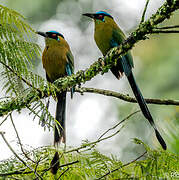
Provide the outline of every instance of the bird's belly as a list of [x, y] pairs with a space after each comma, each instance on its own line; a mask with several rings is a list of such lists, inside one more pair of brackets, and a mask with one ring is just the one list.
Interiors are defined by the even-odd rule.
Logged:
[[106, 56], [107, 52], [111, 49], [110, 41], [110, 37], [106, 36], [102, 33], [98, 34], [95, 34], [95, 41], [98, 47], [104, 56], [105, 54]]
[[66, 74], [66, 68], [65, 70], [66, 64], [66, 57], [63, 57], [60, 52], [53, 50], [48, 49], [45, 53], [44, 51], [43, 58], [43, 66], [46, 71], [47, 74], [49, 78], [52, 82], [61, 77], [65, 76]]

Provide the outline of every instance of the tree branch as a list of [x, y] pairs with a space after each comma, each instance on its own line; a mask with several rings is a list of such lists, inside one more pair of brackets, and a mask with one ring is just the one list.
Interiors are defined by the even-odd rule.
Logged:
[[140, 23], [144, 22], [146, 10], [147, 10], [148, 4], [150, 0], [146, 0], [146, 2], [144, 10], [142, 15], [141, 22]]
[[20, 79], [27, 85], [32, 88], [36, 90], [40, 93], [41, 93], [40, 89], [39, 89], [35, 87], [27, 80], [21, 76], [16, 72], [9, 66], [3, 62], [1, 60], [0, 63], [4, 66], [16, 76]]
[[118, 168], [114, 169], [115, 170], [110, 171], [104, 175], [97, 179], [95, 180], [99, 180], [102, 179], [110, 174], [123, 168], [124, 167], [129, 165], [135, 162], [145, 155], [147, 152], [146, 150], [144, 153], [135, 159], [130, 162], [127, 163]]
[[[131, 117], [137, 113], [141, 111], [139, 110], [137, 111], [136, 111], [130, 114], [125, 118], [121, 121], [112, 127], [108, 129], [102, 134], [100, 136], [98, 139], [98, 141], [110, 131], [113, 130], [125, 121], [129, 119], [131, 118], [129, 117]], [[91, 149], [97, 144], [93, 144], [90, 148]]]
[[0, 126], [7, 120], [11, 113], [9, 113], [2, 121], [0, 124]]
[[117, 127], [124, 122], [129, 119], [137, 113], [140, 111], [136, 111], [130, 114], [118, 123], [104, 132], [98, 139], [92, 142], [89, 142], [81, 145], [80, 147], [69, 150], [64, 153], [70, 153], [75, 151], [79, 152], [79, 150], [83, 149], [87, 149], [85, 148], [90, 147], [91, 150], [97, 143], [98, 143], [102, 141], [110, 138], [114, 136], [120, 132], [120, 130], [125, 126], [123, 125], [122, 127], [112, 134], [103, 138], [102, 137], [106, 135], [109, 131], [113, 130]]
[[11, 146], [6, 139], [4, 135], [5, 133], [6, 132], [1, 132], [0, 130], [0, 135], [1, 135], [4, 141], [8, 147], [15, 156], [15, 157], [21, 161], [24, 165], [25, 166], [29, 168], [32, 172], [34, 172], [35, 176], [41, 179], [43, 179], [38, 173], [33, 170], [33, 168], [28, 165], [14, 150]]
[[[29, 171], [26, 171], [27, 168], [24, 168], [18, 171], [16, 171], [5, 173], [1, 173], [0, 176], [5, 176], [3, 177], [8, 176], [16, 175], [25, 174], [30, 174], [35, 172], [33, 170]], [[71, 162], [64, 164], [63, 164], [60, 166], [58, 167], [60, 168], [72, 165], [80, 162], [77, 160], [72, 162]], [[45, 169], [39, 171], [42, 172], [46, 172], [50, 170], [51, 168], [52, 167]]]
[[[79, 160], [78, 160], [64, 164], [60, 165], [59, 168], [59, 169], [63, 167], [69, 166], [74, 164], [79, 163]], [[51, 165], [50, 167], [41, 171], [45, 172], [49, 171], [52, 167]]]
[[179, 25], [173, 25], [171, 26], [159, 27], [155, 27], [155, 29], [170, 29], [179, 28]]
[[69, 166], [65, 171], [63, 171], [59, 177], [58, 176], [57, 180], [61, 180], [59, 179], [69, 170]]
[[68, 153], [75, 152], [73, 151], [79, 152], [79, 150], [84, 149], [85, 149], [90, 146], [92, 145], [93, 146], [87, 149], [88, 150], [92, 148], [92, 147], [98, 143], [107, 139], [109, 139], [113, 137], [119, 133], [124, 126], [124, 124], [122, 127], [115, 132], [110, 135], [103, 138], [101, 138], [95, 141], [83, 144], [81, 144], [83, 145], [79, 147], [71, 150], [69, 150], [63, 153]]
[[[102, 139], [102, 137], [106, 135], [110, 130], [113, 130], [125, 121], [129, 119], [137, 113], [140, 111], [136, 111], [132, 113], [126, 117], [118, 123], [112, 127], [110, 128], [101, 135], [96, 141], [84, 144], [81, 146], [77, 148], [69, 150], [63, 153], [70, 153], [75, 151], [79, 152], [79, 150], [84, 149], [90, 146], [91, 146], [91, 150], [93, 148], [93, 144], [94, 145], [97, 143], [112, 137], [119, 133], [119, 132], [123, 127], [123, 126], [118, 130], [112, 134]], [[20, 170], [11, 172], [4, 173], [0, 173], [0, 176], [9, 176], [21, 174], [28, 174], [36, 172], [37, 168], [37, 164], [38, 165], [40, 161], [36, 163], [36, 167], [34, 172], [34, 170], [27, 171], [26, 172], [27, 168], [24, 168]], [[76, 163], [79, 163], [78, 159], [77, 161], [75, 161], [60, 165], [59, 168], [60, 168], [72, 165]], [[53, 167], [51, 165], [50, 167], [42, 170], [40, 170], [38, 171], [44, 173], [48, 171]], [[19, 159], [22, 159], [16, 154], [15, 156]], [[4, 132], [0, 132], [1, 135]], [[14, 149], [13, 152], [14, 153], [15, 153]], [[14, 124], [13, 126], [15, 127]]]
[[[75, 91], [81, 93], [85, 93], [83, 92], [90, 93], [100, 94], [102, 95], [114, 97], [122, 100], [128, 102], [133, 103], [137, 103], [136, 99], [132, 97], [128, 96], [130, 95], [126, 95], [113, 91], [100, 89], [90, 88], [82, 87], [80, 88], [76, 88]], [[148, 104], [165, 105], [172, 105], [179, 106], [179, 102], [178, 100], [164, 99], [145, 99]]]
[[[101, 58], [90, 66], [90, 68], [89, 68], [84, 71], [79, 71], [75, 74], [71, 76], [63, 78], [61, 78], [54, 82], [54, 83], [58, 89], [59, 92], [65, 90], [74, 86], [78, 84], [85, 83], [85, 82], [90, 80], [98, 74], [100, 73], [102, 74], [108, 72], [108, 71], [116, 62], [119, 57], [125, 55], [138, 41], [146, 39], [146, 35], [148, 34], [152, 34], [152, 30], [155, 29], [156, 25], [162, 22], [167, 19], [169, 19], [173, 12], [179, 9], [179, 5], [178, 1], [174, 0], [169, 3], [165, 2], [150, 19], [146, 21], [141, 23], [137, 29], [128, 37], [126, 41], [125, 41], [118, 47], [116, 47], [110, 50], [104, 58]], [[22, 108], [29, 107], [31, 103], [36, 101], [42, 98], [52, 95], [52, 91], [50, 93], [47, 86], [44, 90], [40, 91], [33, 89], [29, 92], [29, 94], [22, 97], [18, 97], [14, 99], [5, 101], [0, 101], [0, 116], [2, 116], [14, 110], [16, 110], [20, 111]]]
[[179, 33], [179, 30], [164, 30], [166, 31], [162, 30], [152, 30], [152, 33], [158, 34], [161, 33]]
[[4, 141], [8, 147], [11, 151], [17, 158], [18, 159], [26, 166], [27, 166], [26, 162], [21, 158], [20, 158], [16, 152], [15, 152], [6, 139], [4, 135], [6, 133], [4, 132], [0, 132], [0, 134], [2, 137]]
[[23, 147], [21, 140], [15, 125], [12, 117], [12, 114], [10, 114], [10, 119], [16, 134], [20, 147], [23, 154], [26, 158], [34, 163], [36, 162], [32, 160], [27, 154], [24, 150]]

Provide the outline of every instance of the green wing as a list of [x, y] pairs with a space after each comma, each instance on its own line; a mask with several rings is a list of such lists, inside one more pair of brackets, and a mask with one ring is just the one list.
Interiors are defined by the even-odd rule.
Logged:
[[[125, 39], [126, 38], [124, 33], [123, 33], [119, 27], [118, 28], [114, 28], [113, 31], [112, 35], [111, 44], [113, 47], [118, 46], [122, 43]], [[131, 67], [131, 68], [134, 67], [133, 60], [130, 50], [125, 56], [126, 59]]]
[[[68, 62], [66, 66], [66, 69], [67, 75], [71, 76], [69, 75], [72, 75], [74, 72], [74, 58], [71, 52], [72, 51], [68, 51], [66, 55], [67, 55], [67, 58]], [[71, 90], [71, 98], [73, 98], [74, 91], [74, 87], [72, 87]]]
[[68, 74], [69, 70], [67, 70], [67, 74], [70, 75], [74, 73], [74, 58], [72, 53], [70, 52], [72, 51], [68, 51], [67, 53], [68, 65], [69, 69], [70, 68], [71, 73], [69, 73]]

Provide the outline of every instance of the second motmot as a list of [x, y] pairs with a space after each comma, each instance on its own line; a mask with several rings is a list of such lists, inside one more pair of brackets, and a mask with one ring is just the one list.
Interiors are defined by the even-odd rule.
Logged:
[[[116, 23], [111, 15], [106, 12], [102, 11], [100, 11], [96, 13], [86, 13], [82, 15], [92, 18], [94, 20], [95, 26], [94, 38], [97, 45], [100, 50], [104, 56], [106, 55], [108, 51], [112, 48], [120, 45], [125, 39], [125, 35]], [[132, 70], [134, 66], [133, 64], [133, 60], [132, 56], [130, 52], [127, 53], [127, 54], [119, 58], [116, 65], [114, 65], [111, 69], [112, 73], [114, 74], [117, 79], [120, 79], [123, 74], [125, 74], [132, 89], [137, 101], [144, 116], [149, 122], [154, 129], [155, 131], [156, 136], [163, 149], [166, 150], [167, 148], [166, 144], [159, 132], [155, 124], [150, 112], [148, 108], [145, 100], [142, 95], [140, 90], [136, 83]]]
[[[67, 42], [62, 34], [55, 31], [50, 31], [46, 32], [37, 32], [37, 33], [45, 38], [45, 48], [42, 55], [42, 60], [43, 66], [46, 72], [46, 76], [47, 80], [48, 81], [52, 83], [56, 80], [61, 77], [72, 75], [74, 71], [74, 59], [69, 46]], [[57, 97], [56, 116], [56, 120], [54, 134], [54, 144], [57, 144], [61, 142], [61, 141], [65, 143], [66, 139], [65, 126], [65, 121], [66, 101], [66, 90], [60, 93], [57, 93]], [[72, 87], [71, 94], [71, 98], [73, 93], [73, 89]]]

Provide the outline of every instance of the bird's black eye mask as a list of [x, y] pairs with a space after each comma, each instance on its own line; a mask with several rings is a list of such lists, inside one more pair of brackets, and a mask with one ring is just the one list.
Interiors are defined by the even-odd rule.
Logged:
[[105, 20], [104, 19], [104, 15], [100, 14], [96, 14], [95, 16], [95, 20], [96, 19], [100, 20], [104, 22]]
[[110, 15], [106, 13], [104, 14], [96, 14], [94, 15], [95, 19], [101, 20], [101, 21], [105, 22], [105, 18], [104, 20], [105, 16], [107, 16], [113, 19], [114, 18]]
[[62, 34], [58, 33], [51, 32], [47, 32], [45, 33], [49, 36], [48, 37], [59, 41], [59, 39], [60, 41], [59, 36], [63, 38], [64, 40], [64, 36]]

